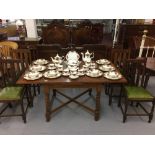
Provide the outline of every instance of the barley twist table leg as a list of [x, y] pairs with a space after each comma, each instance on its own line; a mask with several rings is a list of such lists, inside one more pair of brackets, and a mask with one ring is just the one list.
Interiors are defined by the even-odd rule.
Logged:
[[45, 98], [46, 112], [45, 117], [46, 115], [46, 121], [49, 122], [50, 120], [50, 102], [49, 95], [50, 91], [49, 87], [45, 85], [44, 88]]
[[96, 102], [95, 115], [95, 121], [98, 121], [100, 117], [100, 102], [101, 90], [101, 86], [100, 85], [96, 87]]

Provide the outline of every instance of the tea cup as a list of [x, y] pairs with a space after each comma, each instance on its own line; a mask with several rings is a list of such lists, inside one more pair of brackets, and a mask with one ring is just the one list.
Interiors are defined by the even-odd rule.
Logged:
[[92, 73], [93, 76], [99, 75], [98, 74], [99, 71], [97, 69], [93, 69], [91, 73]]
[[31, 78], [34, 78], [38, 76], [39, 74], [39, 72], [29, 72], [28, 76]]
[[109, 76], [113, 78], [117, 77], [118, 75], [118, 73], [116, 72], [109, 72]]

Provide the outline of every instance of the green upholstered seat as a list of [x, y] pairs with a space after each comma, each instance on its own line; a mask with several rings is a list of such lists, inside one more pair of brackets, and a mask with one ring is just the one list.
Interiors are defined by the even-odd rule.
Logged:
[[17, 87], [7, 87], [3, 88], [0, 92], [0, 100], [20, 100], [21, 98], [21, 94], [23, 89], [24, 88], [19, 86]]
[[126, 89], [128, 99], [144, 100], [147, 99], [145, 100], [150, 100], [154, 98], [152, 95], [152, 94], [142, 87], [132, 86], [125, 86], [125, 91]]

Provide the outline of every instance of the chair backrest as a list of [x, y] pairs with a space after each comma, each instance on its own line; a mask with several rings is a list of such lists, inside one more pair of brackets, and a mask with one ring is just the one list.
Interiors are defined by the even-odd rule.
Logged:
[[3, 82], [2, 86], [4, 87], [10, 85], [15, 85], [17, 80], [21, 74], [25, 71], [24, 61], [23, 60], [15, 59], [4, 59], [0, 58], [0, 71], [2, 75], [2, 84]]
[[32, 52], [28, 49], [15, 49], [17, 50], [12, 50], [11, 53], [10, 52], [12, 58], [14, 59], [18, 59], [23, 60], [26, 64], [27, 66], [29, 63], [29, 66], [32, 62]]
[[0, 42], [0, 46], [1, 46], [3, 45], [8, 46], [13, 49], [17, 49], [18, 48], [18, 44], [16, 42], [8, 41], [2, 41], [4, 42]]
[[8, 41], [2, 41], [4, 42], [0, 42], [0, 52], [4, 57], [8, 58], [9, 57], [10, 58], [11, 57], [10, 54], [12, 49], [17, 49], [18, 48], [18, 44], [16, 42]]
[[111, 52], [111, 59], [110, 59], [116, 67], [121, 68], [122, 68], [127, 59], [130, 59], [130, 53], [131, 53], [130, 49], [112, 49]]
[[146, 87], [148, 83], [149, 78], [149, 74], [150, 73], [146, 72], [146, 58], [138, 58], [134, 59], [130, 59], [126, 60], [126, 62], [124, 66], [124, 70], [126, 78], [127, 78], [128, 82], [130, 85], [141, 86], [145, 88], [146, 88]]
[[0, 45], [0, 52], [2, 57], [9, 58], [11, 57], [11, 53], [12, 49], [10, 46], [4, 45]]
[[148, 32], [147, 30], [144, 30], [144, 34], [143, 34], [140, 46], [139, 53], [139, 57], [155, 57], [155, 38], [151, 37], [150, 37], [146, 35]]

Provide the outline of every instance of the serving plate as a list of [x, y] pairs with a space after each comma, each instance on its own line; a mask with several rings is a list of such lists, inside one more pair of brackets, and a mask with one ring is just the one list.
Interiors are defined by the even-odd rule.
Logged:
[[87, 76], [95, 78], [100, 77], [103, 75], [102, 71], [98, 70], [97, 71], [99, 72], [94, 74], [92, 71], [88, 71], [86, 74]]
[[24, 76], [24, 79], [29, 80], [36, 80], [41, 78], [42, 77], [42, 73], [37, 72], [39, 73], [34, 77], [29, 76], [31, 75], [31, 72], [28, 72], [30, 73], [26, 73]]
[[54, 75], [50, 75], [50, 71], [45, 72], [43, 75], [45, 78], [52, 78], [50, 79], [55, 78], [57, 78], [61, 76], [61, 73], [60, 72], [56, 72], [58, 73]]
[[106, 59], [100, 59], [95, 62], [100, 65], [106, 64], [105, 65], [111, 64], [110, 63], [110, 61]]
[[48, 61], [44, 59], [38, 59], [34, 61], [34, 64], [39, 65], [44, 65], [48, 63]]
[[116, 75], [115, 76], [111, 76], [110, 73], [111, 72], [106, 72], [105, 74], [104, 72], [104, 77], [111, 80], [118, 80], [122, 78], [122, 75], [116, 72], [115, 71]]
[[114, 71], [115, 69], [116, 68], [110, 65], [101, 65], [103, 66], [99, 66], [99, 69], [103, 71]]

